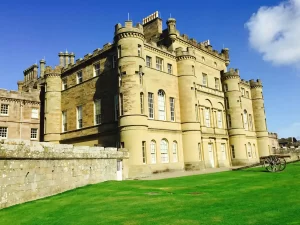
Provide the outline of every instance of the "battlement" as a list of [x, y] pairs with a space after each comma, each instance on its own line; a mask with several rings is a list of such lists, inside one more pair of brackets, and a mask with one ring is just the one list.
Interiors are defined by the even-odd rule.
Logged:
[[175, 54], [176, 52], [176, 57], [185, 56], [191, 56], [195, 58], [195, 50], [193, 48], [189, 47], [187, 47], [187, 51], [183, 51], [183, 48], [181, 47], [177, 48], [176, 47]]
[[131, 32], [143, 34], [143, 25], [139, 23], [138, 22], [134, 28], [133, 23], [131, 20], [127, 20], [129, 21], [125, 21], [125, 25], [124, 27], [119, 23], [115, 25], [115, 36], [116, 36], [122, 33]]
[[157, 10], [156, 12], [155, 12], [148, 16], [144, 18], [143, 19], [142, 25], [143, 23], [143, 25], [154, 20], [159, 17], [158, 12]]
[[240, 83], [250, 87], [250, 81], [246, 81], [248, 80], [241, 79]]
[[238, 71], [238, 69], [230, 68], [227, 72], [223, 73], [221, 77], [223, 79], [221, 80], [234, 79], [240, 79], [239, 69]]
[[269, 132], [268, 133], [268, 137], [271, 138], [278, 139], [278, 137], [277, 133]]
[[24, 75], [24, 81], [27, 82], [38, 78], [38, 66], [35, 64], [33, 64], [33, 65], [23, 71]]
[[29, 91], [28, 92], [24, 92], [12, 90], [0, 89], [0, 99], [4, 99], [18, 101], [27, 101], [36, 102], [40, 102], [39, 95], [40, 91], [35, 89], [29, 89]]
[[62, 73], [61, 72], [63, 68], [64, 67], [59, 66], [55, 66], [53, 69], [51, 66], [46, 66], [45, 70], [44, 74], [45, 72], [45, 77], [54, 75], [58, 75]]
[[251, 89], [252, 88], [262, 87], [262, 83], [260, 79], [257, 79], [256, 81], [253, 79], [251, 79], [250, 82]]

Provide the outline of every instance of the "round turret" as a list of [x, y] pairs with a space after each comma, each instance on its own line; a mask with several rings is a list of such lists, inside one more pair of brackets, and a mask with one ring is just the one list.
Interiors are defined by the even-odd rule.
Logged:
[[177, 36], [176, 27], [176, 19], [172, 18], [169, 18], [166, 23], [168, 28], [169, 38], [173, 41], [175, 40]]

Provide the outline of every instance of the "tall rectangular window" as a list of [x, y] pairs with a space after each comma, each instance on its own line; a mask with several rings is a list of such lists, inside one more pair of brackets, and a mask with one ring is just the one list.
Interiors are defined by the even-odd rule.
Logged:
[[162, 58], [156, 57], [156, 69], [162, 71], [163, 71], [163, 59]]
[[174, 122], [175, 120], [175, 99], [172, 97], [170, 97], [170, 109], [171, 121]]
[[234, 145], [231, 145], [232, 158], [235, 158], [235, 152]]
[[142, 141], [142, 156], [143, 164], [146, 164], [146, 142], [144, 141]]
[[151, 68], [152, 66], [152, 58], [150, 56], [146, 56], [146, 66]]
[[64, 111], [62, 113], [62, 131], [65, 132], [67, 131], [67, 113], [68, 112]]
[[139, 66], [139, 76], [140, 84], [143, 85], [143, 73], [142, 66]]
[[79, 84], [83, 82], [82, 73], [82, 71], [78, 71], [80, 72], [77, 72], [77, 84]]
[[7, 138], [8, 134], [7, 136], [8, 132], [8, 128], [6, 127], [0, 127], [0, 138]]
[[112, 68], [115, 68], [117, 64], [117, 59], [116, 55], [113, 55], [112, 58]]
[[226, 160], [226, 148], [224, 143], [222, 143], [221, 146], [221, 160]]
[[9, 113], [9, 105], [7, 104], [1, 104], [1, 110], [0, 114], [3, 115], [8, 115]]
[[227, 96], [225, 99], [225, 105], [226, 109], [227, 109], [231, 108], [229, 106], [229, 100]]
[[227, 127], [230, 128], [231, 128], [232, 124], [231, 126], [231, 116], [229, 115], [227, 115]]
[[219, 90], [219, 78], [215, 78], [215, 89]]
[[37, 137], [38, 129], [36, 128], [31, 128], [31, 139], [37, 139]]
[[173, 162], [178, 162], [178, 153], [177, 149], [178, 145], [177, 147], [177, 142], [175, 141], [174, 140], [172, 148], [173, 156]]
[[65, 79], [62, 79], [62, 90], [66, 90], [67, 88], [67, 78], [63, 78]]
[[198, 143], [198, 148], [199, 160], [202, 161], [202, 156], [201, 147], [201, 143]]
[[151, 158], [151, 163], [154, 164], [156, 163], [156, 143], [153, 139], [150, 144]]
[[206, 127], [210, 127], [210, 112], [209, 108], [205, 108], [205, 121]]
[[224, 92], [227, 92], [228, 90], [228, 84], [224, 84]]
[[203, 81], [202, 79], [203, 83], [202, 82], [203, 86], [207, 86], [207, 74], [204, 74], [203, 72], [202, 77]]
[[167, 64], [168, 73], [170, 74], [174, 73], [172, 71], [172, 64], [167, 63], [169, 64]]
[[249, 114], [249, 130], [253, 130], [252, 116], [253, 115]]
[[123, 95], [121, 92], [120, 97], [120, 115], [122, 116], [124, 114], [123, 105]]
[[121, 49], [121, 45], [119, 45], [118, 48], [118, 58], [119, 58], [123, 55], [120, 53], [122, 53]]
[[223, 128], [222, 113], [222, 111], [217, 111], [217, 116], [218, 128]]
[[94, 110], [95, 114], [93, 115], [95, 115], [94, 120], [95, 125], [97, 125], [101, 124], [101, 118], [102, 120], [101, 115], [101, 99], [98, 99], [94, 101]]
[[39, 113], [37, 112], [39, 112], [38, 108], [32, 108], [31, 117], [31, 118], [36, 119], [40, 118], [39, 117]]
[[100, 74], [100, 63], [99, 62], [95, 64], [94, 65], [94, 76], [99, 76]]
[[140, 104], [141, 114], [144, 114], [144, 94], [142, 93], [140, 93]]
[[114, 107], [115, 111], [114, 109], [115, 115], [115, 121], [118, 121], [119, 113], [119, 102], [118, 95], [115, 95], [114, 100]]
[[245, 96], [245, 89], [243, 88], [241, 88], [242, 94], [242, 96]]
[[192, 67], [192, 74], [195, 75], [195, 68], [193, 64]]
[[77, 106], [77, 129], [81, 129], [83, 125], [82, 116], [82, 106]]
[[138, 45], [138, 56], [141, 57], [142, 55], [142, 46], [140, 45]]
[[153, 103], [154, 98], [153, 93], [148, 93], [148, 103], [149, 117], [150, 119], [154, 119], [154, 101]]

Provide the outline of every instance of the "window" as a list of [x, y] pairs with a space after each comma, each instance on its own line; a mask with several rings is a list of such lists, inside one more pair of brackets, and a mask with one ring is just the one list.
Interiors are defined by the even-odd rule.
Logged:
[[219, 90], [219, 78], [215, 78], [215, 89]]
[[229, 115], [227, 115], [227, 127], [230, 128], [231, 128], [232, 124], [231, 126], [231, 116]]
[[95, 64], [94, 65], [94, 76], [99, 76], [100, 74], [100, 63], [99, 62]]
[[199, 105], [195, 104], [195, 113], [196, 121], [199, 122], [199, 117], [198, 110], [198, 106]]
[[66, 79], [62, 79], [62, 90], [66, 90], [67, 88], [67, 79], [65, 78]]
[[232, 158], [235, 158], [235, 152], [234, 145], [231, 145]]
[[207, 74], [202, 73], [204, 74], [202, 74], [203, 80], [203, 86], [207, 86]]
[[249, 98], [249, 91], [246, 91], [246, 97]]
[[222, 113], [222, 111], [217, 111], [217, 118], [218, 124], [218, 128], [223, 128]]
[[40, 118], [39, 117], [38, 111], [39, 112], [37, 108], [32, 108], [31, 118], [36, 119]]
[[9, 105], [7, 104], [1, 104], [1, 115], [8, 115], [9, 109]]
[[152, 67], [152, 58], [150, 56], [146, 56], [146, 66], [148, 67]]
[[162, 71], [163, 71], [163, 59], [162, 58], [156, 57], [156, 69]]
[[116, 55], [113, 55], [112, 58], [112, 68], [115, 68], [117, 64], [117, 59]]
[[119, 45], [118, 48], [118, 57], [119, 59], [122, 55], [121, 54], [121, 45]]
[[198, 143], [198, 148], [199, 160], [202, 161], [202, 156], [201, 147], [201, 143]]
[[153, 93], [148, 93], [148, 103], [149, 113], [149, 117], [150, 119], [154, 119], [154, 106], [153, 102], [154, 104], [153, 99], [154, 101], [153, 97]]
[[253, 130], [252, 116], [253, 115], [249, 114], [249, 130]]
[[252, 154], [255, 159], [256, 157], [256, 148], [254, 143], [253, 146], [253, 150]]
[[62, 131], [65, 132], [67, 131], [67, 113], [68, 112], [64, 111], [62, 113]]
[[163, 163], [167, 163], [169, 162], [168, 149], [168, 144], [167, 140], [163, 139], [164, 140], [161, 140], [160, 148], [161, 154], [161, 162]]
[[226, 160], [226, 148], [224, 143], [222, 143], [221, 146], [221, 160]]
[[252, 158], [252, 151], [251, 144], [249, 141], [247, 148], [247, 152], [248, 158]]
[[77, 106], [77, 129], [81, 129], [82, 127], [82, 106]]
[[206, 127], [210, 127], [210, 112], [209, 108], [205, 108], [205, 121]]
[[0, 127], [0, 138], [7, 138], [8, 128], [6, 127]]
[[242, 94], [243, 97], [245, 94], [245, 89], [243, 88], [241, 88]]
[[195, 69], [193, 64], [192, 67], [192, 74], [195, 75]]
[[153, 139], [150, 144], [151, 158], [151, 163], [154, 164], [156, 163], [156, 143]]
[[224, 84], [224, 91], [227, 92], [228, 90], [228, 84]]
[[142, 141], [142, 156], [143, 164], [146, 164], [146, 142], [144, 141]]
[[142, 55], [142, 49], [141, 45], [138, 45], [138, 56], [141, 57]]
[[205, 62], [205, 57], [202, 57], [202, 62]]
[[227, 109], [231, 108], [229, 106], [229, 100], [227, 96], [225, 99], [225, 105]]
[[170, 97], [170, 109], [171, 121], [175, 122], [173, 121], [175, 121], [175, 99], [172, 97]]
[[214, 65], [217, 69], [217, 64], [218, 63], [214, 62]]
[[178, 162], [177, 146], [177, 142], [175, 141], [174, 140], [172, 148], [173, 156], [173, 162]]
[[140, 83], [142, 86], [143, 82], [143, 77], [142, 66], [139, 66], [139, 77]]
[[247, 112], [245, 109], [244, 112], [243, 116], [244, 126], [245, 130], [248, 130], [248, 117]]
[[102, 119], [101, 116], [101, 99], [97, 99], [96, 101], [95, 99], [94, 106], [94, 110], [95, 114], [94, 114], [95, 116], [94, 121], [95, 125], [101, 124], [102, 121], [100, 120]]
[[172, 64], [167, 64], [168, 73], [171, 74], [172, 74]]
[[31, 128], [31, 139], [37, 139], [37, 135], [38, 129], [36, 128]]
[[82, 75], [82, 71], [78, 71], [80, 72], [77, 72], [77, 84], [83, 83], [82, 82], [83, 80]]
[[119, 111], [119, 102], [118, 95], [115, 95], [114, 98], [114, 110], [115, 108], [114, 113], [115, 111], [114, 115], [115, 113], [115, 121], [118, 121]]
[[144, 114], [144, 97], [143, 93], [140, 93], [140, 104], [141, 114]]
[[124, 114], [123, 105], [123, 94], [120, 94], [120, 115], [122, 116]]
[[159, 120], [164, 120], [166, 119], [165, 104], [165, 94], [163, 90], [159, 90], [158, 93], [158, 104], [159, 116]]

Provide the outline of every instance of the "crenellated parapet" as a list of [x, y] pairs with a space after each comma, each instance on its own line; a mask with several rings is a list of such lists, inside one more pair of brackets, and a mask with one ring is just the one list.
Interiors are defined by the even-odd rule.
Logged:
[[262, 86], [263, 88], [262, 83], [260, 79], [258, 79], [255, 81], [253, 78], [251, 81], [250, 79], [250, 85], [251, 89], [254, 88], [262, 88]]
[[222, 80], [235, 79], [240, 79], [239, 70], [237, 69], [230, 68], [229, 71], [223, 74], [222, 75]]
[[193, 48], [189, 47], [188, 46], [187, 51], [183, 51], [183, 49], [184, 48], [180, 47], [175, 50], [176, 55], [176, 59], [177, 61], [186, 60], [196, 60], [195, 52]]
[[119, 22], [116, 26], [115, 24], [115, 42], [116, 42], [121, 39], [129, 37], [139, 38], [144, 41], [143, 25], [139, 23], [134, 27], [132, 21], [127, 21], [126, 20], [124, 28]]
[[250, 81], [247, 81], [243, 79], [241, 79], [240, 83], [242, 84], [250, 87]]
[[268, 136], [269, 138], [278, 139], [278, 137], [277, 133], [269, 132], [268, 131]]
[[56, 66], [55, 68], [49, 67], [51, 66], [46, 66], [44, 74], [44, 76], [47, 80], [48, 77], [51, 77], [60, 76], [62, 71], [62, 67], [60, 66]]

